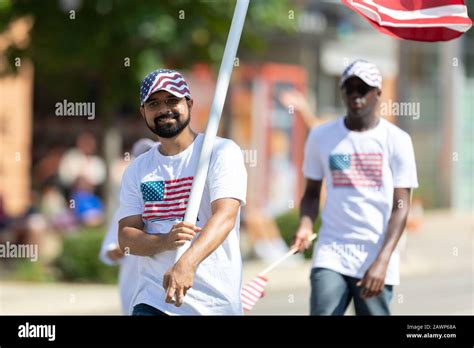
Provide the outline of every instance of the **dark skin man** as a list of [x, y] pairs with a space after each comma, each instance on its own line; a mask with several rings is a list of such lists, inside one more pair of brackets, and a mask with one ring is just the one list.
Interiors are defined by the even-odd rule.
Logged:
[[[356, 285], [362, 289], [361, 297], [366, 299], [371, 297], [380, 295], [385, 285], [385, 278], [390, 258], [404, 230], [409, 210], [411, 190], [410, 188], [394, 188], [393, 203], [391, 214], [382, 247], [375, 260], [370, 266], [363, 277]], [[345, 82], [342, 89], [342, 96], [347, 109], [347, 114], [343, 122], [350, 131], [361, 132], [367, 131], [377, 126], [380, 120], [376, 112], [382, 90], [368, 85], [358, 77], [352, 77]], [[310, 247], [309, 237], [313, 232], [313, 225], [319, 214], [320, 198], [322, 180], [313, 180], [307, 179], [305, 190], [300, 207], [300, 223], [294, 239], [293, 246], [296, 246], [301, 253]]]

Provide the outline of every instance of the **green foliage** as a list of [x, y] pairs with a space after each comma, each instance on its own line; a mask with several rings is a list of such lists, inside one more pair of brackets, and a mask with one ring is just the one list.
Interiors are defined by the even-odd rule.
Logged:
[[63, 246], [61, 255], [51, 264], [45, 264], [40, 260], [32, 262], [28, 259], [20, 259], [12, 261], [11, 265], [11, 269], [5, 272], [4, 278], [13, 281], [48, 282], [61, 281], [101, 283], [117, 283], [118, 267], [113, 267], [103, 264], [99, 259], [99, 253], [101, 244], [104, 236], [103, 232], [103, 228], [84, 228], [76, 233], [65, 237], [63, 241]]
[[[299, 224], [299, 214], [298, 210], [294, 209], [280, 215], [276, 218], [276, 222], [282, 236], [289, 247], [292, 243], [293, 239]], [[319, 230], [321, 223], [319, 216], [315, 223], [313, 229], [315, 233]], [[312, 247], [305, 252], [305, 258], [310, 259], [312, 256]], [[314, 240], [313, 246], [315, 242]]]
[[88, 228], [69, 236], [65, 237], [63, 244], [63, 251], [56, 261], [55, 265], [58, 271], [60, 280], [69, 281], [87, 282], [114, 283], [117, 281], [117, 277], [118, 267], [113, 267], [103, 264], [99, 259], [99, 252], [103, 237], [103, 229], [99, 228]]
[[18, 259], [15, 263], [14, 271], [11, 276], [12, 280], [20, 281], [43, 282], [51, 282], [55, 280], [54, 270], [48, 267], [40, 261], [32, 262], [27, 259]]
[[[4, 30], [13, 19], [30, 15], [34, 20], [30, 43], [26, 48], [10, 47], [7, 53], [8, 70], [14, 69], [14, 57], [30, 57], [35, 64], [35, 81], [41, 84], [36, 107], [48, 111], [58, 100], [95, 100], [97, 105], [97, 112], [107, 124], [113, 120], [113, 115], [125, 105], [137, 105], [139, 83], [146, 73], [159, 67], [183, 69], [197, 62], [208, 62], [218, 70], [236, 2], [227, 0], [149, 0], [145, 1], [111, 0], [46, 1], [26, 0], [9, 1], [0, 0], [0, 32]], [[291, 30], [295, 22], [288, 20], [289, 6], [287, 0], [272, 1], [251, 1], [241, 40], [240, 49], [258, 51], [265, 47], [264, 31], [269, 29], [274, 32]], [[68, 3], [78, 3], [77, 8], [66, 8]], [[127, 58], [130, 63], [128, 67], [125, 62]]]

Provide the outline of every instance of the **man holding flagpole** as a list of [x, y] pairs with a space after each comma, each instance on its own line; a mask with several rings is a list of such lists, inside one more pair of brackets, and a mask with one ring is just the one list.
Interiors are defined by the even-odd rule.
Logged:
[[[157, 136], [158, 144], [134, 161], [127, 169], [123, 177], [120, 197], [119, 220], [119, 245], [125, 253], [142, 256], [139, 261], [139, 279], [133, 301], [133, 315], [222, 315], [242, 315], [240, 296], [242, 265], [239, 244], [240, 207], [245, 204], [247, 175], [241, 150], [233, 141], [217, 137], [212, 148], [212, 153], [196, 224], [183, 221], [197, 167], [204, 136], [193, 131], [189, 126], [193, 102], [187, 83], [179, 71], [160, 69], [148, 74], [142, 82], [140, 93], [141, 103], [140, 112], [148, 128]], [[175, 264], [177, 248], [189, 241], [191, 245]]]

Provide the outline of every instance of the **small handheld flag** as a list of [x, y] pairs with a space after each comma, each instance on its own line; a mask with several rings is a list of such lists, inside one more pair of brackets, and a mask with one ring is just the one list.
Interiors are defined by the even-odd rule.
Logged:
[[[268, 280], [265, 276], [277, 266], [291, 256], [297, 252], [297, 248], [292, 248], [284, 255], [274, 262], [269, 266], [261, 272], [244, 286], [242, 287], [241, 292], [241, 300], [243, 305], [244, 311], [248, 312], [252, 309], [260, 298], [264, 296], [264, 290], [268, 283]], [[317, 235], [313, 234], [307, 239], [311, 242], [315, 239]]]
[[265, 288], [268, 283], [268, 279], [263, 276], [259, 275], [249, 282], [242, 288], [241, 293], [241, 299], [243, 306], [244, 311], [250, 311], [259, 299], [264, 296], [264, 292]]

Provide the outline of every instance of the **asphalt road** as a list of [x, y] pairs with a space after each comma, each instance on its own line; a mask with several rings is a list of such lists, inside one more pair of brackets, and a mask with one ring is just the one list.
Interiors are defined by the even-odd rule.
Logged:
[[[43, 284], [4, 283], [0, 287], [0, 314], [43, 314], [47, 315], [56, 314], [90, 314], [94, 315], [103, 314], [120, 314], [119, 303], [117, 289], [114, 285]], [[400, 286], [395, 287], [391, 308], [394, 315], [474, 315], [474, 304], [473, 273], [468, 268], [463, 270], [452, 270], [448, 272], [417, 275], [402, 278]], [[287, 286], [282, 285], [283, 280], [274, 279], [267, 287], [265, 297], [260, 300], [249, 314], [254, 315], [307, 315], [309, 311], [309, 283], [304, 280], [297, 282], [287, 281]], [[349, 308], [347, 315], [353, 314], [353, 309]]]

